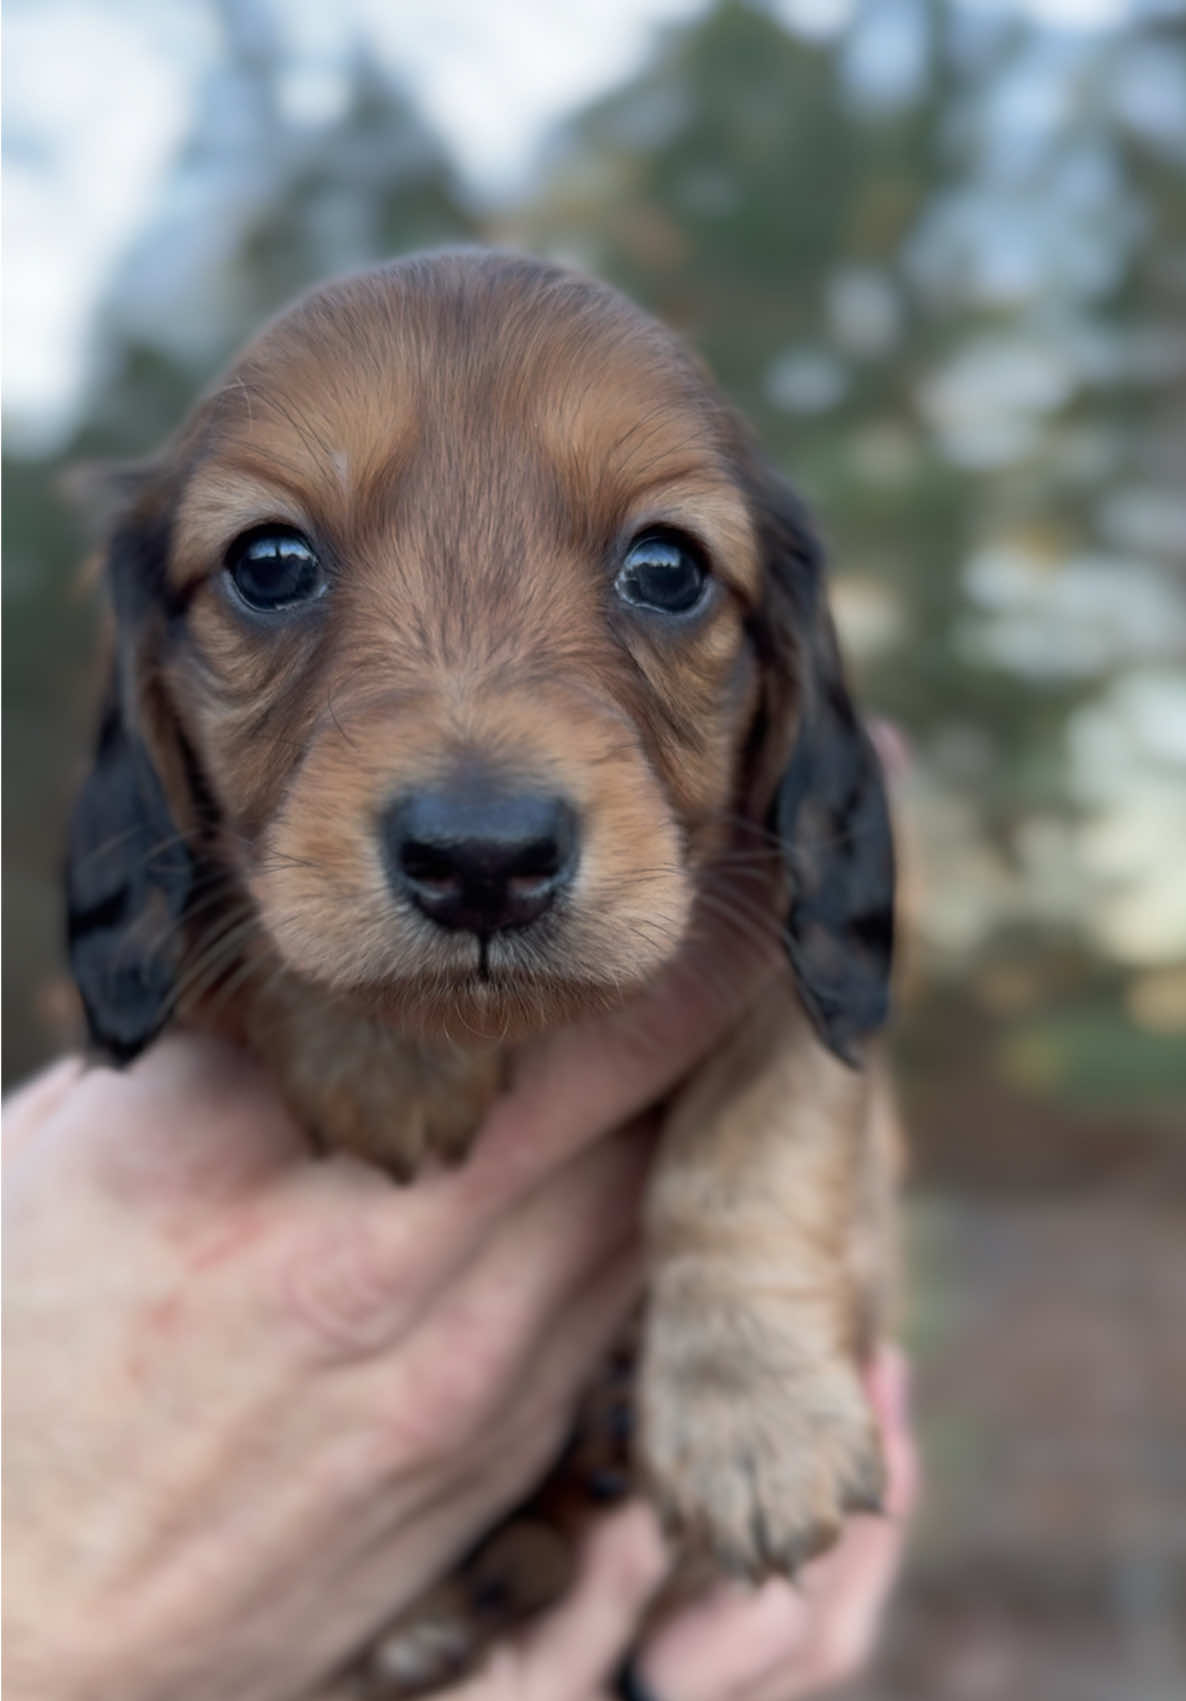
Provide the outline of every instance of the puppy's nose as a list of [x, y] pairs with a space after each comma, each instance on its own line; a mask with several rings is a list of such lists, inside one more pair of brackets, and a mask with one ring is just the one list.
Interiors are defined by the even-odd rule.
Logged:
[[563, 798], [536, 792], [501, 789], [488, 784], [457, 784], [396, 799], [383, 815], [382, 830], [389, 876], [396, 890], [442, 927], [487, 935], [500, 930], [527, 926], [543, 914], [573, 877], [577, 859], [578, 833], [575, 811]]

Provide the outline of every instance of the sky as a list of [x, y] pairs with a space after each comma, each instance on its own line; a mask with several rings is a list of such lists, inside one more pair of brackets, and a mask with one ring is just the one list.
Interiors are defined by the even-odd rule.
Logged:
[[[5, 16], [4, 399], [7, 422], [18, 441], [46, 445], [67, 431], [86, 378], [92, 316], [112, 270], [151, 209], [172, 155], [186, 133], [201, 80], [218, 51], [218, 35], [206, 0], [9, 0]], [[521, 186], [552, 123], [625, 76], [639, 63], [655, 30], [696, 12], [703, 0], [589, 0], [571, 7], [544, 0], [351, 0], [287, 0], [278, 11], [297, 51], [287, 96], [308, 117], [329, 116], [338, 86], [334, 66], [358, 39], [403, 79], [427, 116], [453, 148], [462, 171], [481, 193], [493, 199]], [[1012, 0], [1050, 23], [1075, 28], [1103, 28], [1124, 16], [1130, 0]], [[773, 0], [788, 23], [808, 34], [825, 35], [845, 26], [856, 0]], [[968, 0], [998, 10], [1010, 0]]]

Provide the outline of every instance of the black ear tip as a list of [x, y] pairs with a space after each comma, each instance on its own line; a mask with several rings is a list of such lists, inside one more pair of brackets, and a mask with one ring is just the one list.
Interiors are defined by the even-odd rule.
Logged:
[[129, 1062], [155, 1038], [172, 1014], [182, 941], [181, 928], [196, 876], [192, 854], [177, 833], [159, 777], [142, 742], [126, 728], [113, 695], [102, 723], [95, 763], [80, 792], [71, 821], [66, 871], [68, 958], [83, 1004], [93, 1044], [116, 1062]]
[[875, 917], [866, 914], [853, 925], [842, 912], [807, 920], [799, 903], [792, 903], [786, 930], [787, 950], [803, 1005], [823, 1042], [842, 1062], [858, 1068], [863, 1061], [864, 1043], [885, 1024], [890, 1014], [893, 918], [892, 905], [881, 909]]
[[864, 1062], [866, 1042], [888, 1021], [891, 1004], [887, 982], [883, 987], [871, 980], [862, 997], [846, 989], [831, 997], [809, 990], [805, 978], [800, 975], [799, 984], [803, 1002], [821, 1039], [838, 1059], [853, 1068], [860, 1068]]
[[797, 497], [782, 481], [760, 468], [751, 487], [766, 576], [761, 656], [767, 666], [780, 732], [795, 715], [795, 742], [771, 803], [767, 824], [780, 843], [790, 878], [790, 904], [785, 929], [786, 945], [801, 999], [824, 1045], [847, 1063], [859, 1065], [863, 1041], [887, 1020], [893, 940], [894, 862], [891, 825], [880, 757], [852, 702], [825, 596], [823, 553]]
[[775, 801], [773, 817], [793, 884], [786, 929], [787, 949], [802, 1001], [824, 1044], [846, 1064], [860, 1066], [864, 1041], [884, 1025], [889, 1013], [894, 931], [894, 859], [891, 824], [879, 758], [844, 695], [828, 693], [805, 722]]
[[92, 1044], [116, 1064], [129, 1064], [158, 1036], [172, 1012], [173, 974], [166, 960], [128, 952], [123, 936], [103, 929], [77, 931], [74, 916], [71, 920], [70, 966], [80, 993]]

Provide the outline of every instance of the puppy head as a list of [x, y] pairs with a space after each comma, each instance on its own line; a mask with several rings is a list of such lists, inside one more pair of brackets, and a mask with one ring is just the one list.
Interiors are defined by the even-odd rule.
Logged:
[[120, 650], [98, 758], [76, 811], [70, 862], [72, 958], [97, 1040], [121, 1055], [133, 1052], [201, 981], [185, 969], [221, 901], [234, 894], [228, 962], [249, 929], [293, 973], [403, 1025], [489, 1033], [552, 1023], [637, 986], [673, 955], [740, 817], [774, 830], [790, 871], [789, 951], [806, 1003], [827, 1042], [843, 1054], [884, 1015], [892, 870], [878, 768], [846, 694], [821, 593], [818, 555], [793, 500], [760, 467], [738, 422], [675, 338], [608, 288], [536, 262], [489, 254], [446, 254], [408, 260], [317, 291], [272, 325], [248, 349], [143, 478], [115, 534], [108, 565]]

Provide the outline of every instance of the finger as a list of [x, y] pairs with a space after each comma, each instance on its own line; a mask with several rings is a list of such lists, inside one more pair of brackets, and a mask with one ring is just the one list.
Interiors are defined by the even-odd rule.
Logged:
[[73, 1100], [75, 1141], [92, 1175], [112, 1194], [140, 1206], [187, 1204], [194, 1206], [248, 1189], [262, 1178], [309, 1158], [309, 1142], [261, 1071], [243, 1052], [208, 1036], [176, 1032], [159, 1040], [123, 1072], [96, 1065], [78, 1080]]
[[440, 1360], [439, 1341], [454, 1339], [458, 1365], [488, 1381], [493, 1359], [539, 1328], [541, 1314], [563, 1297], [570, 1281], [633, 1233], [650, 1142], [641, 1130], [626, 1130], [581, 1153], [512, 1210], [495, 1215], [484, 1205], [475, 1206], [461, 1176], [431, 1176], [409, 1189], [396, 1188], [366, 1165], [340, 1159], [289, 1180], [282, 1202], [285, 1234], [268, 1277], [295, 1340], [320, 1358], [371, 1358], [425, 1330], [425, 1357]]
[[920, 1474], [910, 1415], [909, 1363], [900, 1348], [888, 1343], [881, 1347], [871, 1363], [866, 1379], [871, 1402], [880, 1427], [887, 1472], [886, 1513], [889, 1518], [905, 1522], [913, 1514], [920, 1487]]
[[789, 1701], [856, 1673], [867, 1659], [901, 1559], [905, 1527], [916, 1500], [918, 1472], [907, 1412], [905, 1359], [896, 1349], [885, 1348], [877, 1355], [867, 1380], [881, 1426], [887, 1467], [887, 1516], [851, 1518], [837, 1547], [805, 1568], [794, 1584], [773, 1578], [755, 1591], [723, 1584], [703, 1599], [675, 1612], [651, 1635], [637, 1659], [640, 1673], [668, 1701]]
[[[540, 1337], [523, 1369], [519, 1402], [529, 1410], [566, 1412], [568, 1426], [575, 1408], [610, 1349], [622, 1338], [623, 1331], [641, 1298], [644, 1275], [644, 1258], [638, 1246], [631, 1246], [614, 1258], [586, 1289], [576, 1295], [567, 1310], [558, 1315], [549, 1334]], [[506, 1421], [511, 1428], [519, 1421], [519, 1414], [512, 1410]]]
[[788, 1582], [775, 1577], [756, 1589], [723, 1582], [697, 1601], [674, 1611], [647, 1637], [634, 1662], [645, 1684], [666, 1701], [721, 1701], [725, 1697], [747, 1697], [750, 1687], [763, 1682], [774, 1666], [794, 1659], [796, 1652], [806, 1647], [810, 1633], [810, 1608]]
[[886, 1346], [878, 1353], [866, 1378], [881, 1427], [887, 1471], [886, 1516], [853, 1518], [840, 1545], [804, 1572], [803, 1593], [812, 1611], [811, 1636], [801, 1661], [813, 1685], [836, 1683], [862, 1669], [871, 1653], [887, 1601], [900, 1568], [906, 1528], [914, 1510], [919, 1491], [919, 1467], [909, 1419], [907, 1361], [898, 1349]]
[[642, 1263], [638, 1255], [630, 1250], [615, 1257], [585, 1286], [541, 1339], [499, 1421], [485, 1427], [480, 1446], [468, 1448], [469, 1468], [485, 1495], [491, 1494], [491, 1483], [501, 1484], [495, 1510], [510, 1510], [525, 1488], [539, 1482], [542, 1472], [555, 1461], [569, 1435], [577, 1406], [594, 1372], [619, 1336], [641, 1293]]
[[[335, 1592], [352, 1606], [360, 1646], [414, 1598], [428, 1581], [446, 1575], [475, 1542], [520, 1503], [559, 1454], [570, 1429], [576, 1402], [594, 1367], [611, 1346], [636, 1300], [640, 1283], [640, 1260], [628, 1253], [617, 1258], [589, 1282], [545, 1338], [501, 1420], [457, 1446], [439, 1421], [432, 1431], [443, 1453], [436, 1465], [418, 1470], [410, 1482], [405, 1473], [383, 1473], [397, 1485], [392, 1494], [372, 1494], [351, 1526], [355, 1547], [335, 1570]], [[374, 1430], [387, 1412], [402, 1426], [408, 1409], [408, 1391], [399, 1384], [371, 1384], [371, 1405], [363, 1420]], [[393, 1577], [406, 1576], [408, 1551], [416, 1555], [415, 1584], [406, 1594], [393, 1594]], [[393, 1426], [397, 1455], [403, 1446], [404, 1430]]]
[[753, 1591], [734, 1584], [721, 1585], [704, 1599], [671, 1615], [648, 1639], [636, 1662], [647, 1684], [668, 1701], [788, 1701], [857, 1673], [867, 1658], [900, 1557], [902, 1534], [899, 1526], [864, 1516], [852, 1519], [836, 1549], [807, 1568], [795, 1584], [774, 1577]]
[[84, 1060], [78, 1056], [70, 1056], [53, 1064], [9, 1095], [4, 1104], [3, 1131], [5, 1156], [11, 1156], [25, 1144], [41, 1134], [78, 1082], [85, 1068]]
[[546, 1701], [567, 1685], [575, 1696], [591, 1694], [621, 1665], [646, 1608], [667, 1573], [668, 1558], [652, 1508], [637, 1503], [623, 1508], [595, 1526], [587, 1542], [571, 1599], [544, 1620], [524, 1639], [523, 1658], [526, 1693]]
[[415, 1354], [419, 1335], [425, 1335], [429, 1354], [443, 1337], [457, 1344], [459, 1356], [494, 1373], [490, 1379], [501, 1384], [516, 1377], [544, 1331], [612, 1255], [640, 1244], [640, 1201], [653, 1143], [633, 1128], [609, 1136], [573, 1159], [496, 1225], [431, 1306], [426, 1323], [407, 1340], [408, 1352]]
[[667, 1558], [652, 1510], [634, 1503], [600, 1521], [585, 1543], [576, 1580], [567, 1599], [528, 1631], [494, 1651], [482, 1670], [462, 1685], [446, 1692], [449, 1701], [557, 1701], [591, 1701], [611, 1672], [621, 1663], [647, 1605], [666, 1573]]
[[[763, 939], [754, 924], [744, 927], [719, 921], [715, 915], [698, 918], [678, 956], [649, 988], [613, 1012], [569, 1027], [527, 1048], [520, 1058], [512, 1093], [493, 1108], [474, 1159], [486, 1171], [534, 1174], [587, 1140], [654, 1105], [742, 1012], [759, 987], [786, 967], [775, 929]], [[743, 913], [770, 902], [763, 875], [742, 875], [732, 896]], [[726, 908], [730, 894], [715, 893], [715, 901]]]
[[903, 1532], [899, 1525], [863, 1516], [854, 1519], [836, 1549], [817, 1563], [819, 1570], [803, 1579], [803, 1596], [810, 1614], [806, 1634], [792, 1651], [772, 1661], [767, 1683], [771, 1697], [787, 1693], [788, 1680], [799, 1684], [791, 1693], [810, 1692], [856, 1675], [866, 1664], [874, 1646], [887, 1601], [901, 1563]]

